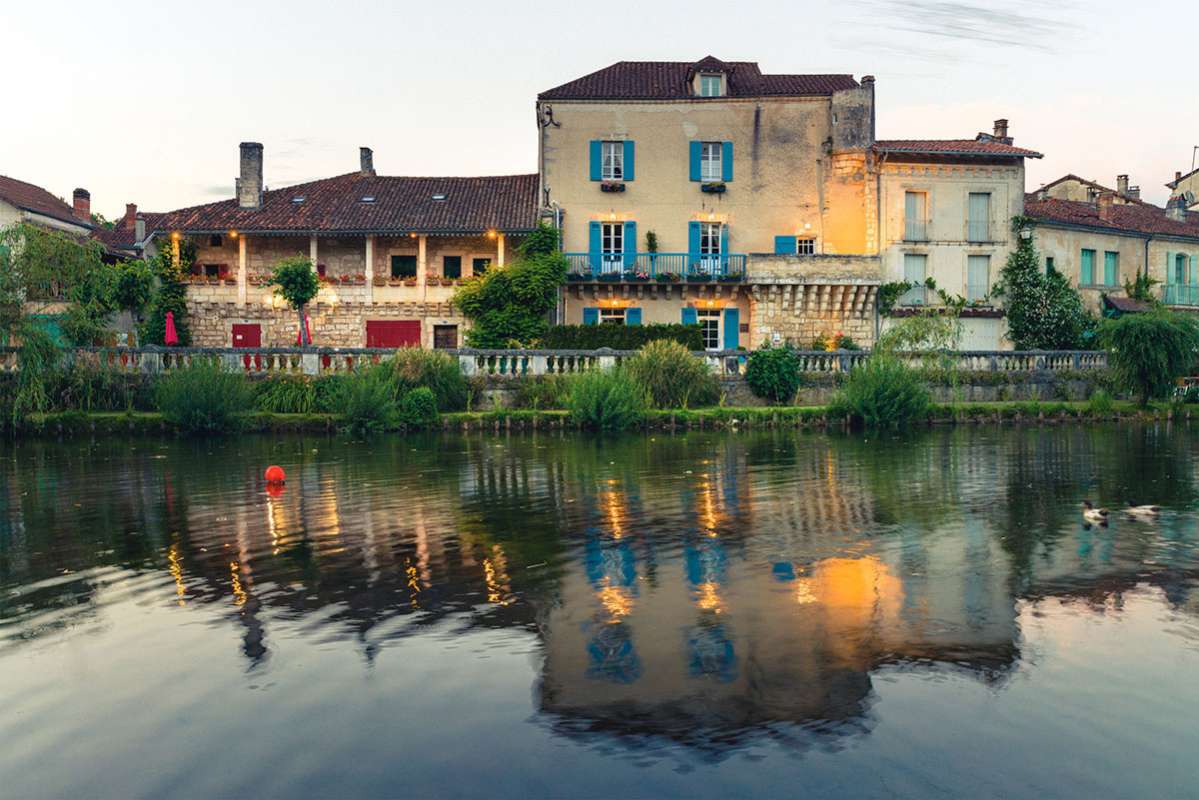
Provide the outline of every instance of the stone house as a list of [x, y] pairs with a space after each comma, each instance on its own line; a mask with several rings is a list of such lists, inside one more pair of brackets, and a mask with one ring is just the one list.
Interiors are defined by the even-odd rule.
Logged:
[[0, 229], [19, 223], [29, 223], [83, 237], [89, 236], [93, 229], [90, 214], [90, 194], [86, 189], [76, 188], [73, 194], [73, 206], [43, 188], [29, 183], [5, 176], [0, 176]]
[[151, 236], [155, 245], [179, 248], [188, 239], [196, 251], [188, 295], [193, 340], [196, 345], [245, 347], [294, 345], [298, 334], [296, 317], [265, 283], [277, 262], [289, 256], [306, 256], [316, 267], [323, 286], [308, 310], [313, 342], [327, 347], [461, 347], [466, 320], [449, 304], [456, 284], [494, 265], [504, 265], [506, 251], [537, 225], [536, 175], [485, 177], [393, 177], [376, 175], [370, 148], [361, 148], [358, 171], [268, 192], [263, 185], [263, 145], [249, 142], [240, 144], [240, 170], [234, 198], [154, 216]]

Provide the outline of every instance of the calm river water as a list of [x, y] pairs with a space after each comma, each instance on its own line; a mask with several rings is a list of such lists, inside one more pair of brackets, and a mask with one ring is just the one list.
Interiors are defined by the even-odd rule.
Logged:
[[[35, 442], [0, 446], [0, 790], [7, 797], [743, 797], [747, 795], [877, 797], [1199, 797], [1199, 428], [1150, 427], [965, 428], [889, 438], [774, 432], [597, 438], [573, 434], [440, 436], [353, 443], [327, 438]], [[1085, 497], [1116, 508], [1129, 502], [1162, 504], [1160, 518], [1146, 522], [1114, 516], [1108, 528], [1086, 528], [1078, 506]], [[288, 471], [286, 490], [270, 494], [259, 477], [270, 462]]]

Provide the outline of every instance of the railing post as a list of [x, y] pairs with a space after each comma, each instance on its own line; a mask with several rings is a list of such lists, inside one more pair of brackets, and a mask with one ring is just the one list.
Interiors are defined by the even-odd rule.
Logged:
[[315, 376], [319, 374], [320, 370], [320, 357], [318, 353], [310, 353], [304, 352], [300, 357], [302, 373], [306, 375]]
[[471, 377], [476, 374], [476, 365], [474, 355], [459, 354], [458, 359], [460, 368], [464, 376]]

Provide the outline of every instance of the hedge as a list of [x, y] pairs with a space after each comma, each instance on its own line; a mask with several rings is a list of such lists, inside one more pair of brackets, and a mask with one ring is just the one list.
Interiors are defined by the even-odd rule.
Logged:
[[571, 325], [551, 326], [542, 341], [542, 347], [548, 349], [592, 350], [602, 348], [618, 350], [637, 350], [649, 342], [662, 339], [678, 341], [691, 351], [704, 350], [701, 330], [698, 325], [669, 324], [650, 324], [646, 325]]

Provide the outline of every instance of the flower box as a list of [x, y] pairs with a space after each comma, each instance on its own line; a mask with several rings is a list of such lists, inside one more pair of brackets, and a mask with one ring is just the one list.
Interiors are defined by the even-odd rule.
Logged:
[[580, 273], [568, 273], [567, 278], [567, 282], [584, 282], [593, 280], [593, 276], [591, 272], [584, 272]]
[[676, 283], [680, 281], [681, 277], [679, 274], [667, 272], [668, 273], [660, 273], [657, 277], [657, 281], [660, 283]]
[[733, 283], [740, 282], [743, 278], [739, 275], [734, 275], [726, 274], [718, 277], [718, 282], [725, 283]]
[[623, 273], [617, 272], [605, 272], [598, 275], [598, 280], [602, 282], [618, 282], [623, 278]]
[[695, 283], [704, 283], [711, 282], [712, 278], [711, 275], [699, 273], [700, 274], [692, 274], [687, 276], [687, 281]]
[[635, 271], [626, 271], [623, 277], [626, 282], [646, 282], [650, 279], [648, 273]]
[[613, 181], [603, 181], [600, 188], [602, 192], [615, 193], [624, 192], [626, 188], [625, 184], [623, 182]]
[[710, 182], [701, 184], [701, 191], [705, 193], [716, 194], [721, 194], [726, 192], [726, 184], [723, 182]]

